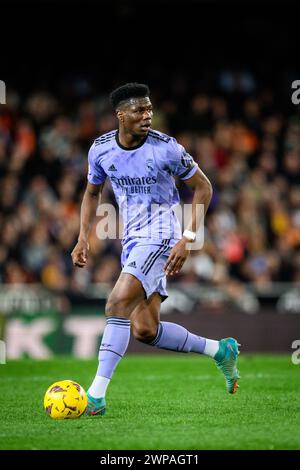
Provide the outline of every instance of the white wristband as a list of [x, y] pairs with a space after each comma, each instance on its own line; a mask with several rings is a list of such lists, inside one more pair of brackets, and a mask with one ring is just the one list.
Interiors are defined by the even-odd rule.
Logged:
[[196, 233], [189, 230], [184, 230], [183, 235], [184, 237], [188, 239], [188, 241], [192, 242], [193, 241], [196, 239]]

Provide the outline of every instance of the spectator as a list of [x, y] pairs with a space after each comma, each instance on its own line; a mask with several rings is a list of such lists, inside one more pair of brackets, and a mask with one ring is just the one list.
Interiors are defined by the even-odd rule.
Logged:
[[[300, 193], [299, 186], [300, 164], [300, 116], [284, 115], [274, 111], [274, 101], [271, 89], [259, 93], [257, 78], [245, 71], [223, 71], [219, 76], [220, 87], [215, 94], [208, 90], [190, 87], [186, 79], [180, 73], [171, 83], [168, 99], [164, 99], [163, 89], [153, 89], [157, 129], [176, 135], [177, 139], [195, 159], [212, 181], [214, 194], [206, 219], [206, 236], [203, 250], [191, 255], [179, 276], [173, 281], [200, 282], [221, 286], [229, 298], [247, 306], [250, 313], [257, 307], [242, 283], [249, 282], [260, 286], [276, 281], [300, 281]], [[98, 96], [89, 85], [87, 92], [76, 94], [77, 103], [75, 109], [69, 91], [65, 86], [59, 99], [49, 92], [35, 91], [25, 101], [18, 94], [0, 115], [0, 281], [11, 283], [40, 281], [47, 287], [56, 291], [69, 289], [84, 293], [90, 282], [114, 284], [120, 268], [119, 264], [120, 240], [98, 240], [96, 220], [90, 239], [90, 260], [88, 269], [74, 272], [69, 256], [78, 235], [80, 197], [86, 183], [87, 149], [95, 137], [116, 127], [115, 117], [103, 99], [104, 91]], [[103, 197], [104, 202], [115, 203], [110, 186], [106, 185]], [[179, 184], [182, 200], [189, 203], [190, 192], [185, 185]]]

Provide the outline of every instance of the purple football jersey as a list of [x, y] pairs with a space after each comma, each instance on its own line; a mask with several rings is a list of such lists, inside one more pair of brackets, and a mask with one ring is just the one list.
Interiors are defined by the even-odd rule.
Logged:
[[198, 166], [193, 159], [175, 139], [165, 134], [151, 129], [144, 140], [138, 146], [128, 149], [121, 145], [118, 138], [118, 131], [114, 130], [96, 139], [89, 150], [88, 159], [89, 163], [88, 178], [89, 182], [96, 185], [103, 183], [107, 177], [110, 179], [123, 221], [124, 226], [123, 235], [124, 239], [140, 237], [155, 239], [180, 239], [182, 235], [179, 222], [174, 211], [175, 206], [179, 203], [179, 196], [174, 179], [175, 175], [184, 180], [193, 176], [197, 170]]

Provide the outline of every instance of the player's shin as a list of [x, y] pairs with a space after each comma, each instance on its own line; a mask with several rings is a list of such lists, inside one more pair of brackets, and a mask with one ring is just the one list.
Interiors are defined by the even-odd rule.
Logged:
[[117, 366], [127, 349], [130, 337], [130, 320], [119, 317], [108, 317], [107, 322], [102, 339], [98, 357], [99, 359], [99, 363], [96, 375], [88, 391], [89, 395], [95, 398], [105, 397], [107, 387], [114, 372]]
[[190, 332], [185, 328], [180, 325], [174, 323], [166, 322], [160, 322], [159, 325], [156, 337], [154, 339], [150, 344], [159, 348], [171, 350], [188, 353], [189, 352], [193, 352], [201, 354], [205, 354], [206, 343], [206, 339]]

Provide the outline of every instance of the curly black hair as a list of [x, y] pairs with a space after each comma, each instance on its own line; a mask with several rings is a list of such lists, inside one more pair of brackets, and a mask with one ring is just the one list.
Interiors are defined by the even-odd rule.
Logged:
[[112, 105], [115, 110], [119, 103], [127, 100], [131, 98], [147, 97], [151, 94], [148, 86], [144, 84], [134, 83], [128, 83], [119, 87], [111, 92], [110, 96], [110, 100]]

